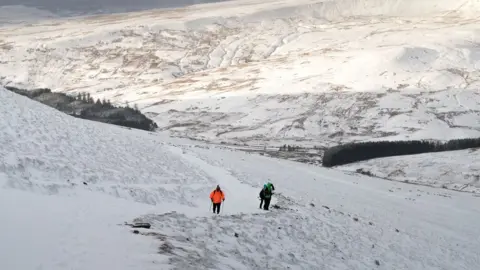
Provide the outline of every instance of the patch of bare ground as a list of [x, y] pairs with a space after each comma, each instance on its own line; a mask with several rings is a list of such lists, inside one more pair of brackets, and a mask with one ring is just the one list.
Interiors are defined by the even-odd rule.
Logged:
[[13, 49], [13, 44], [16, 44], [12, 42], [6, 42], [2, 40], [0, 40], [0, 49], [5, 51], [9, 51]]
[[169, 82], [163, 85], [166, 87], [171, 86], [180, 86], [180, 87], [195, 83], [199, 81], [199, 80], [191, 78], [187, 78], [181, 77], [182, 78], [174, 79], [174, 80]]
[[285, 151], [266, 151], [265, 150], [264, 155], [271, 157], [284, 159], [298, 162], [308, 164], [317, 165], [321, 165], [322, 161], [322, 156], [324, 156], [320, 153], [310, 153], [306, 151], [295, 151], [291, 152]]
[[193, 121], [195, 122], [191, 122], [173, 123], [160, 129], [163, 130], [167, 130], [177, 128], [183, 127], [196, 126], [200, 124], [200, 122], [198, 121]]
[[231, 79], [227, 81], [223, 80], [214, 81], [210, 82], [207, 86], [204, 87], [205, 90], [210, 92], [229, 92], [247, 89], [253, 87], [258, 81], [263, 80], [265, 79], [261, 78], [253, 78], [251, 79]]
[[380, 108], [378, 112], [379, 115], [382, 116], [388, 115], [390, 119], [391, 118], [397, 116], [397, 115], [408, 114], [414, 112], [411, 110], [403, 111], [399, 109], [387, 108]]
[[351, 88], [348, 87], [344, 85], [340, 85], [330, 84], [329, 90], [331, 91], [338, 92], [339, 92], [351, 89]]

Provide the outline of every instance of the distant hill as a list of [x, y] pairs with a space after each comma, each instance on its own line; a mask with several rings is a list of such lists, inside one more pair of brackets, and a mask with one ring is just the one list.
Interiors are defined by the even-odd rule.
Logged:
[[109, 14], [140, 11], [154, 9], [179, 8], [198, 4], [230, 1], [228, 0], [139, 0], [134, 2], [127, 0], [36, 0], [8, 0], [0, 2], [0, 22], [5, 22], [34, 21], [58, 17], [86, 16], [90, 15]]
[[29, 90], [9, 86], [5, 86], [6, 89], [21, 95], [25, 96], [49, 106], [57, 109], [69, 115], [80, 118], [117, 125], [127, 127], [151, 131], [157, 128], [157, 124], [139, 111], [138, 108], [122, 107], [118, 107], [113, 105], [107, 100], [100, 101], [98, 98], [96, 102], [89, 94], [82, 93], [75, 97], [62, 93], [51, 92], [51, 89], [45, 88]]

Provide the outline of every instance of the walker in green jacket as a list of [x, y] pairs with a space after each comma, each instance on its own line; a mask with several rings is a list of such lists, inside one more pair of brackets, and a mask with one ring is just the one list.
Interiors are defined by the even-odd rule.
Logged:
[[272, 194], [272, 191], [275, 190], [275, 189], [272, 183], [268, 182], [265, 187], [264, 195], [266, 199], [267, 199], [271, 198]]

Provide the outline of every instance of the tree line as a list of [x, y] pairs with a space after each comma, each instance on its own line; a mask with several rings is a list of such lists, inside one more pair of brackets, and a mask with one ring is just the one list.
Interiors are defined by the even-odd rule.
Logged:
[[284, 144], [284, 145], [279, 147], [278, 151], [280, 151], [285, 152], [283, 151], [292, 152], [297, 151], [301, 148], [298, 146], [293, 146]]
[[76, 99], [76, 100], [81, 101], [85, 103], [100, 105], [105, 106], [113, 107], [110, 101], [111, 100], [107, 100], [104, 98], [103, 100], [97, 99], [95, 102], [90, 93], [82, 92], [81, 92], [77, 94]]
[[52, 92], [51, 89], [44, 88], [29, 90], [7, 86], [6, 89], [21, 95], [25, 96], [61, 111], [69, 115], [79, 118], [108, 123], [121, 126], [151, 131], [158, 127], [154, 121], [150, 119], [140, 112], [136, 103], [132, 109], [127, 102], [124, 107], [114, 105], [107, 99], [99, 100], [101, 99], [94, 100], [90, 93], [84, 92], [77, 93], [76, 95], [69, 95], [64, 93]]
[[347, 164], [360, 161], [377, 158], [394, 156], [418, 154], [436, 152], [461, 150], [480, 147], [480, 138], [467, 138], [465, 139], [455, 139], [444, 142], [433, 140], [420, 140], [398, 141], [379, 141], [371, 142], [349, 143], [328, 148], [324, 153], [322, 163], [324, 167], [330, 167]]

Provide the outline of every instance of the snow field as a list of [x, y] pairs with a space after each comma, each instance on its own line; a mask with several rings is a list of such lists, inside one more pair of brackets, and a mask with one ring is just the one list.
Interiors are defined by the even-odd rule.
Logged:
[[[264, 179], [271, 179], [277, 188], [278, 208], [273, 210], [265, 216], [261, 214], [245, 214], [224, 216], [212, 219], [201, 217], [191, 220], [178, 213], [143, 216], [137, 220], [154, 223], [154, 230], [163, 234], [176, 224], [188, 224], [188, 228], [173, 230], [160, 240], [173, 251], [173, 257], [168, 261], [180, 269], [188, 269], [193, 260], [199, 263], [194, 266], [209, 270], [212, 263], [217, 265], [212, 269], [250, 269], [265, 266], [269, 269], [303, 269], [371, 269], [379, 257], [382, 267], [401, 269], [418, 269], [422, 268], [445, 269], [450, 267], [469, 269], [478, 263], [478, 256], [472, 253], [477, 242], [468, 238], [469, 232], [462, 236], [452, 229], [460, 222], [465, 230], [474, 233], [479, 212], [471, 207], [463, 208], [464, 202], [478, 199], [470, 195], [362, 177], [349, 177], [334, 171], [301, 164], [207, 146], [182, 145], [184, 152], [229, 172], [241, 182], [256, 185]], [[230, 256], [225, 260], [226, 254], [233, 254], [235, 263], [241, 262], [243, 266], [234, 264]], [[412, 253], [412, 250], [430, 250], [426, 254]], [[458, 253], [458, 248], [467, 250], [468, 255]], [[181, 145], [180, 140], [173, 143]]]
[[112, 267], [116, 269], [138, 269], [139, 265], [144, 269], [159, 269], [154, 261], [159, 261], [159, 257], [154, 251], [158, 243], [137, 238], [122, 226], [124, 220], [132, 217], [139, 212], [148, 211], [148, 207], [133, 202], [116, 199], [77, 189], [75, 196], [61, 195], [54, 195], [48, 196], [2, 187], [0, 191], [0, 197], [2, 221], [0, 225], [0, 265], [1, 269], [17, 269], [21, 270], [36, 269], [99, 269]]
[[355, 171], [360, 169], [379, 177], [391, 180], [431, 186], [439, 188], [476, 193], [480, 192], [478, 157], [478, 153], [476, 149], [428, 154], [399, 157], [391, 157], [379, 159], [374, 159], [367, 161], [338, 167], [338, 169], [345, 171]]
[[[162, 138], [151, 134], [69, 117], [56, 110], [0, 88], [0, 113], [4, 120], [0, 122], [0, 143], [2, 147], [0, 153], [1, 215], [6, 219], [0, 226], [2, 240], [0, 262], [0, 269], [29, 269], [41, 267], [52, 269], [96, 269], [113, 266], [117, 269], [157, 269], [161, 256], [156, 253], [157, 243], [133, 237], [123, 225], [124, 221], [130, 221], [140, 214], [161, 212], [175, 210], [192, 216], [211, 214], [206, 210], [209, 203], [208, 194], [220, 180], [207, 175], [207, 170], [179, 156], [175, 149], [164, 145]], [[249, 212], [261, 212], [255, 206], [257, 188], [243, 186], [234, 182], [229, 187], [251, 194], [253, 198], [226, 189], [227, 202], [244, 207]], [[224, 214], [233, 212], [226, 207]], [[239, 207], [234, 213], [243, 213]], [[253, 200], [251, 206], [247, 208], [249, 200]]]

